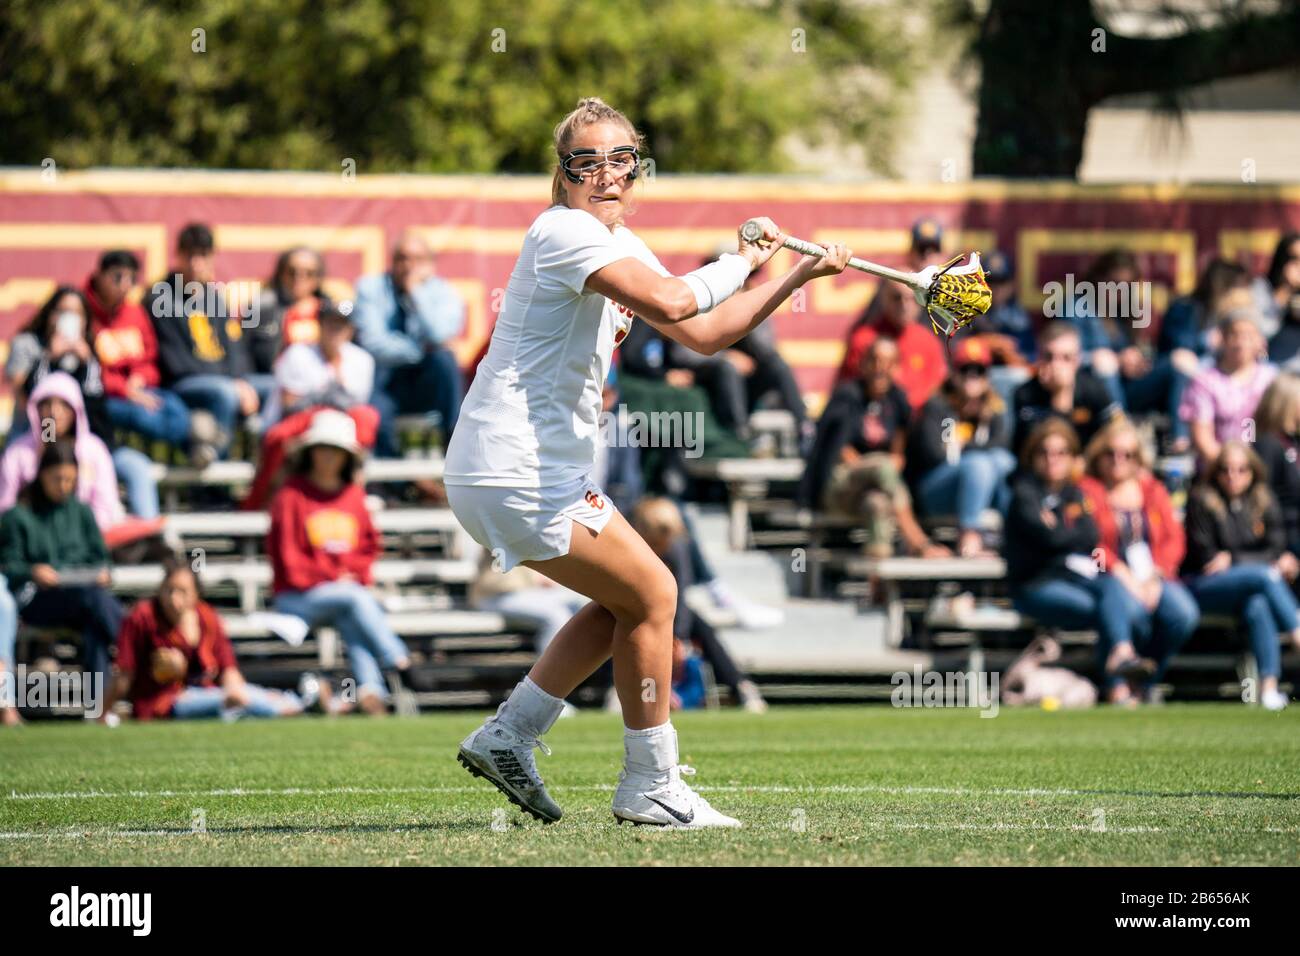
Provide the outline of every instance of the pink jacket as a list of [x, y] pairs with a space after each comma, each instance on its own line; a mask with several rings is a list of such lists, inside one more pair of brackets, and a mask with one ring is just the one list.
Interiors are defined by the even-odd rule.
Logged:
[[63, 372], [52, 372], [42, 378], [29, 397], [27, 408], [30, 430], [11, 443], [0, 459], [0, 514], [13, 507], [21, 490], [35, 478], [43, 449], [41, 441], [42, 426], [37, 409], [39, 403], [48, 396], [58, 397], [72, 407], [75, 413], [75, 448], [79, 472], [77, 498], [91, 508], [101, 532], [119, 523], [126, 517], [119, 495], [116, 475], [110, 452], [101, 439], [91, 433], [80, 388], [75, 379]]

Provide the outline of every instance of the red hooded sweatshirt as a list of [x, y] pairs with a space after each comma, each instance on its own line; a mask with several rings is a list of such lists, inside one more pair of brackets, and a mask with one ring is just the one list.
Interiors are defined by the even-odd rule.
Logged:
[[141, 305], [124, 299], [114, 311], [109, 311], [95, 293], [92, 277], [87, 279], [83, 289], [91, 309], [91, 333], [96, 355], [99, 361], [106, 395], [120, 398], [126, 396], [128, 380], [133, 376], [140, 378], [146, 387], [157, 388], [160, 384], [157, 341], [153, 326]]
[[351, 575], [362, 585], [372, 581], [372, 565], [379, 551], [379, 538], [365, 504], [364, 487], [353, 482], [334, 494], [324, 492], [303, 476], [294, 476], [281, 487], [272, 500], [268, 549], [273, 565], [273, 592], [301, 591]]

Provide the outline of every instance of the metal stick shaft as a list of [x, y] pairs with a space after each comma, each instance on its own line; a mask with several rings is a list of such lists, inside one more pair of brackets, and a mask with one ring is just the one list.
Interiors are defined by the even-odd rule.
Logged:
[[[901, 283], [919, 291], [928, 291], [928, 286], [919, 280], [917, 274], [904, 272], [852, 256], [846, 266], [862, 272]], [[784, 247], [801, 254], [819, 257], [825, 256], [828, 252], [825, 248], [805, 240], [787, 236], [782, 243]], [[751, 243], [762, 236], [762, 227], [756, 222], [752, 220], [742, 225], [742, 235]]]

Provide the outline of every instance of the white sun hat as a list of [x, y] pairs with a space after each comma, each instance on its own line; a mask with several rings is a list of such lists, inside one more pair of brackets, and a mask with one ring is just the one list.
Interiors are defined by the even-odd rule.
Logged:
[[357, 440], [355, 423], [351, 417], [340, 411], [332, 409], [322, 409], [313, 416], [308, 430], [301, 435], [296, 443], [296, 449], [299, 453], [315, 445], [326, 445], [348, 451], [360, 465], [363, 455], [363, 450]]

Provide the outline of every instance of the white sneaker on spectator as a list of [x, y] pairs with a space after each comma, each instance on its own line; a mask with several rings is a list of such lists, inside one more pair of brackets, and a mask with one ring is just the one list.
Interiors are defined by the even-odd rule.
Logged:
[[738, 692], [741, 705], [746, 712], [757, 714], [765, 714], [768, 709], [768, 705], [756, 684], [751, 680], [744, 680], [738, 686]]
[[624, 821], [641, 824], [681, 828], [742, 827], [741, 822], [719, 812], [681, 779], [682, 775], [695, 775], [694, 768], [677, 765], [658, 775], [621, 771], [612, 806], [614, 815], [621, 825]]
[[1278, 711], [1282, 710], [1288, 706], [1288, 699], [1287, 695], [1277, 689], [1271, 689], [1261, 692], [1260, 703], [1265, 710], [1272, 711]]
[[707, 586], [711, 599], [718, 608], [731, 611], [735, 615], [738, 626], [747, 630], [759, 630], [780, 626], [784, 620], [784, 614], [780, 609], [754, 603], [737, 595], [720, 579], [714, 578]]
[[545, 754], [550, 755], [550, 749], [537, 737], [526, 738], [493, 716], [467, 737], [460, 745], [458, 760], [472, 775], [488, 780], [514, 804], [537, 819], [547, 823], [559, 821], [563, 811], [548, 793], [536, 767], [533, 750], [539, 747]]

